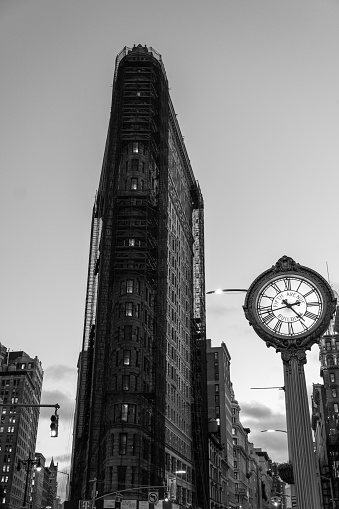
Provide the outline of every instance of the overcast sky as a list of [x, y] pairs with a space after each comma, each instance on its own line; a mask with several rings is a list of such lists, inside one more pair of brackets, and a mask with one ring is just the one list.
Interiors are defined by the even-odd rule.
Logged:
[[[49, 413], [41, 420], [37, 449], [50, 461], [53, 454], [62, 470], [68, 470], [72, 438], [71, 423], [76, 382], [76, 366], [82, 338], [91, 213], [100, 173], [109, 118], [115, 57], [124, 46], [150, 45], [162, 55], [173, 101], [195, 175], [199, 181], [205, 201], [206, 288], [247, 288], [253, 280], [285, 254], [318, 271], [339, 290], [339, 245], [337, 232], [339, 140], [339, 4], [337, 0], [90, 0], [0, 0], [0, 126], [1, 288], [0, 293], [1, 319], [0, 340], [6, 347], [40, 357], [45, 373], [43, 402], [60, 403], [60, 438], [49, 439]], [[285, 427], [283, 390], [251, 390], [250, 387], [283, 386], [281, 357], [265, 345], [250, 328], [242, 312], [244, 295], [224, 295], [207, 297], [207, 331], [214, 347], [225, 341], [232, 358], [231, 370], [235, 393], [241, 407], [243, 424], [251, 428], [250, 440], [267, 451], [274, 461], [287, 461], [286, 434], [260, 434], [261, 429]], [[314, 346], [305, 367], [309, 389], [319, 378], [318, 348]]]

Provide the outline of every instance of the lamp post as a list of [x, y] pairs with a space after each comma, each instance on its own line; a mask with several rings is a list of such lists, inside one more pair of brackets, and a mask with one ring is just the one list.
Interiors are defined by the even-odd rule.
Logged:
[[32, 466], [35, 466], [37, 471], [39, 472], [42, 468], [40, 463], [40, 459], [36, 460], [33, 459], [29, 457], [28, 459], [24, 460], [19, 460], [17, 466], [17, 471], [20, 471], [22, 466], [26, 466], [25, 492], [24, 490], [23, 508], [24, 507], [26, 506], [27, 496], [29, 481], [31, 469]]

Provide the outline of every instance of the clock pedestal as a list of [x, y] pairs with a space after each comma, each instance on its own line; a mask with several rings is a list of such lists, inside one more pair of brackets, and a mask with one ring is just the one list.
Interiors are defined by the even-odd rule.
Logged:
[[306, 361], [306, 354], [305, 350], [287, 350], [280, 353], [283, 361], [284, 373], [286, 414], [287, 423], [289, 456], [293, 466], [294, 481], [296, 489], [296, 500], [298, 509], [317, 509], [321, 507], [320, 503], [319, 482], [316, 473], [316, 460], [313, 448], [313, 442], [310, 422], [310, 418], [304, 368]]

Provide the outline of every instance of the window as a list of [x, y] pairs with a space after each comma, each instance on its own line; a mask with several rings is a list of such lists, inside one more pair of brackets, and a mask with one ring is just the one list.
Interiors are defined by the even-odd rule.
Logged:
[[233, 445], [237, 445], [237, 438], [233, 438]]
[[234, 472], [234, 479], [237, 480], [238, 480], [238, 472]]
[[238, 467], [238, 461], [235, 461], [234, 459], [234, 469], [237, 469]]
[[124, 328], [124, 339], [129, 341], [132, 340], [132, 326], [128, 325], [125, 325]]
[[[139, 149], [138, 142], [134, 142], [133, 145], [133, 153], [138, 153], [139, 151]], [[139, 92], [138, 94], [140, 94]]]
[[339, 341], [335, 341], [335, 346], [336, 350], [339, 350]]
[[336, 403], [334, 403], [334, 412], [337, 413], [338, 413], [338, 404]]
[[129, 350], [125, 350], [124, 353], [123, 364], [126, 365], [130, 365], [131, 359], [131, 351]]
[[131, 189], [133, 190], [137, 190], [138, 188], [138, 179], [136, 178], [131, 178]]
[[331, 341], [326, 341], [326, 350], [331, 350]]
[[127, 451], [127, 433], [120, 433], [119, 436], [119, 454], [124, 455], [126, 455]]
[[334, 373], [330, 373], [330, 382], [333, 382], [331, 383], [335, 382], [335, 374]]
[[332, 389], [332, 397], [337, 397], [337, 390], [336, 389]]
[[138, 171], [138, 163], [139, 163], [138, 159], [132, 159], [131, 163], [131, 167], [132, 171]]
[[131, 302], [126, 302], [125, 305], [125, 315], [128, 316], [133, 316], [133, 303]]
[[119, 465], [118, 468], [118, 490], [124, 490], [126, 486], [126, 471], [127, 467], [125, 466]]
[[127, 422], [128, 418], [128, 404], [122, 404], [121, 407], [121, 420], [125, 422]]
[[126, 283], [126, 292], [129, 293], [133, 293], [134, 285], [134, 281], [132, 280], [127, 280]]
[[232, 435], [236, 435], [237, 433], [237, 429], [234, 427], [232, 427]]
[[215, 392], [218, 393], [219, 393], [219, 384], [215, 384]]
[[128, 375], [123, 375], [122, 379], [123, 385], [123, 391], [129, 391], [130, 387], [130, 376]]
[[133, 247], [137, 244], [136, 243], [134, 238], [130, 238], [128, 241], [128, 245], [129, 247]]
[[332, 356], [328, 356], [327, 359], [327, 365], [330, 366], [334, 366], [334, 360]]

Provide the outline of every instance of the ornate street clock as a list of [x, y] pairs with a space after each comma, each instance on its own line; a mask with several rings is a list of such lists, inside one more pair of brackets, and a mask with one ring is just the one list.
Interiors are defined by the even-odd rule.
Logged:
[[266, 342], [267, 346], [273, 346], [279, 351], [296, 348], [310, 348], [327, 329], [336, 307], [336, 299], [330, 286], [322, 276], [313, 270], [298, 264], [291, 257], [283, 256], [272, 268], [262, 273], [251, 285], [247, 292], [244, 305], [245, 316], [257, 334]]

